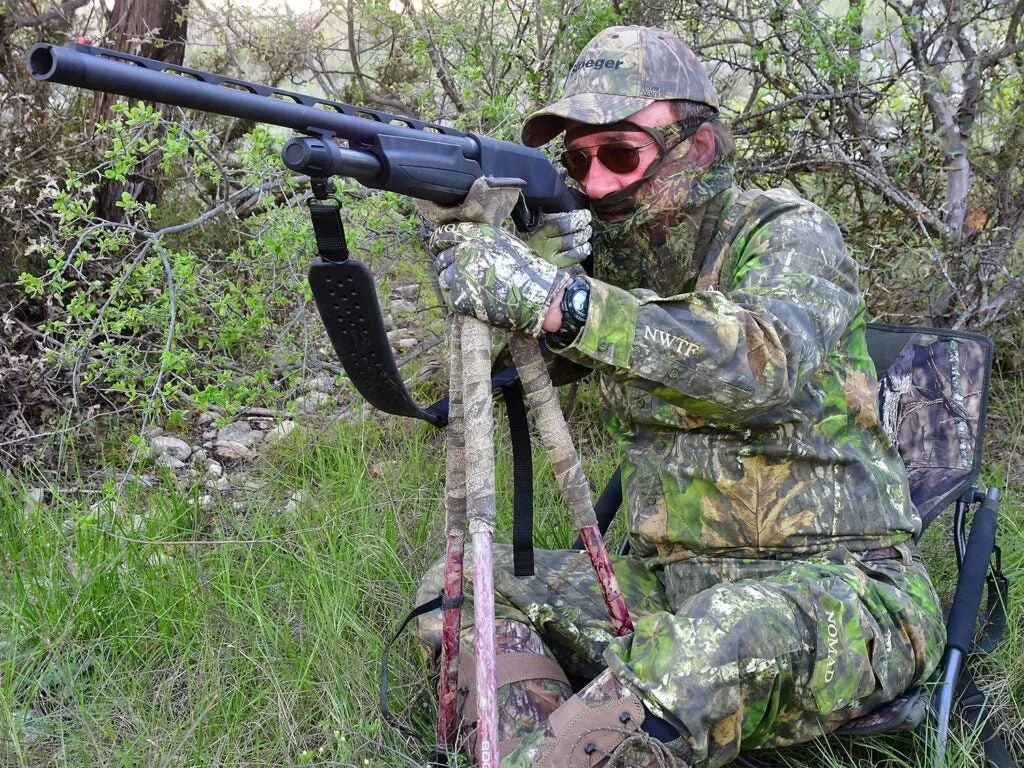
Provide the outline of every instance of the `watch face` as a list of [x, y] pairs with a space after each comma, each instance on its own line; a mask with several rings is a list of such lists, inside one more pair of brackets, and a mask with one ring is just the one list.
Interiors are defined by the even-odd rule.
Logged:
[[578, 278], [567, 287], [561, 300], [562, 318], [561, 328], [548, 339], [557, 348], [564, 348], [572, 344], [578, 335], [585, 321], [589, 305], [589, 285], [585, 280]]
[[589, 296], [585, 290], [575, 290], [570, 298], [571, 306], [574, 313], [579, 317], [583, 317], [585, 312]]

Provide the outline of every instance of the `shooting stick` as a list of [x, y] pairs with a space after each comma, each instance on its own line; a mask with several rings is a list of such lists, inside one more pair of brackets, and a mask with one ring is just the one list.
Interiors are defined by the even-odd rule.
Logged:
[[[497, 768], [499, 759], [495, 661], [493, 567], [493, 536], [495, 509], [493, 417], [490, 377], [490, 327], [472, 318], [455, 317], [451, 325], [451, 376], [446, 495], [446, 548], [438, 745], [454, 746], [458, 725], [458, 699], [457, 682], [464, 547], [467, 518], [472, 540], [477, 710], [478, 714], [477, 751], [479, 768]], [[510, 346], [531, 411], [565, 502], [570, 507], [594, 568], [616, 635], [631, 633], [633, 626], [599, 531], [591, 499], [591, 491], [574, 448], [551, 381], [535, 340], [513, 333]]]
[[449, 409], [449, 428], [447, 432], [445, 499], [446, 515], [446, 545], [442, 608], [442, 642], [439, 690], [439, 712], [437, 726], [437, 743], [442, 749], [456, 744], [459, 712], [457, 690], [465, 535], [467, 523], [463, 402], [463, 382], [461, 344], [462, 317], [450, 315], [448, 319], [448, 341], [450, 368]]
[[464, 542], [467, 518], [472, 542], [477, 712], [477, 753], [479, 768], [497, 768], [499, 759], [495, 664], [493, 562], [493, 537], [495, 510], [494, 452], [493, 439], [493, 404], [490, 380], [491, 331], [489, 326], [472, 318], [456, 316], [450, 326], [451, 355], [448, 452], [446, 459], [446, 557], [444, 583], [441, 673], [439, 700], [438, 745], [455, 746], [458, 723], [458, 664]]
[[[458, 670], [465, 536], [468, 527], [472, 542], [477, 713], [477, 755], [479, 768], [497, 768], [500, 761], [495, 663], [493, 555], [495, 504], [493, 399], [490, 376], [491, 327], [473, 318], [456, 315], [449, 322], [450, 397], [446, 465], [446, 555], [442, 604], [442, 641], [437, 740], [439, 748], [455, 747], [459, 723]], [[625, 635], [634, 630], [597, 523], [589, 485], [582, 469], [536, 340], [514, 332], [509, 345], [531, 411], [565, 503], [571, 510], [591, 561], [616, 635]], [[465, 202], [456, 209], [420, 204], [421, 215], [437, 224], [455, 221], [474, 221], [500, 226], [519, 198], [522, 182], [517, 179], [478, 178]]]
[[633, 626], [628, 610], [618, 585], [598, 524], [592, 502], [590, 486], [583, 471], [548, 372], [536, 341], [521, 334], [512, 334], [509, 345], [524, 390], [526, 401], [545, 448], [564, 502], [571, 512], [592, 563], [615, 634], [621, 636], [633, 632]]

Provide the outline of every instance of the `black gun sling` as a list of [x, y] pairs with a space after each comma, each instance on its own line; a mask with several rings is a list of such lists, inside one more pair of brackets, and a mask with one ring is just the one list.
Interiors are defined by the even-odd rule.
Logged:
[[389, 413], [421, 419], [439, 427], [446, 423], [446, 417], [424, 410], [413, 401], [401, 378], [391, 350], [377, 296], [374, 277], [366, 265], [350, 256], [340, 215], [340, 201], [335, 197], [320, 197], [318, 193], [318, 199], [310, 201], [309, 206], [319, 256], [311, 265], [308, 272], [309, 284], [332, 345], [351, 381], [361, 395], [376, 408]]
[[[366, 265], [350, 256], [340, 212], [341, 202], [336, 196], [328, 194], [326, 180], [314, 179], [312, 184], [316, 198], [308, 202], [319, 256], [309, 268], [308, 279], [313, 296], [333, 347], [349, 378], [359, 393], [376, 408], [388, 413], [424, 420], [437, 428], [448, 424], [448, 397], [443, 398], [426, 409], [417, 405], [406, 388], [394, 360], [379, 304], [374, 277]], [[528, 420], [521, 386], [514, 365], [492, 374], [492, 391], [503, 393], [513, 452], [513, 537], [514, 571], [517, 576], [531, 576], [534, 572], [532, 537], [533, 523], [533, 488], [532, 455]]]

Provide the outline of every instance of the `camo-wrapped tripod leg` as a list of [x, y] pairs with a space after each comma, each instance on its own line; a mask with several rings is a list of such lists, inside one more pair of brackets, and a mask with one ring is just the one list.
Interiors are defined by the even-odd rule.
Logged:
[[510, 340], [510, 347], [524, 390], [527, 402], [545, 447], [564, 501], [571, 512], [593, 566], [604, 602], [617, 635], [626, 635], [634, 629], [598, 525], [591, 497], [591, 490], [572, 442], [570, 434], [557, 400], [557, 396], [536, 342], [526, 336], [514, 335]]
[[461, 323], [452, 315], [447, 323], [450, 368], [449, 409], [449, 427], [447, 431], [445, 501], [446, 512], [444, 573], [443, 577], [442, 634], [439, 683], [439, 710], [437, 726], [437, 745], [442, 751], [455, 747], [459, 724], [458, 683], [463, 573], [467, 521], [465, 469], [465, 448], [463, 422], [463, 379], [460, 349]]
[[457, 330], [461, 324], [460, 350], [463, 378], [463, 427], [465, 449], [464, 458], [466, 493], [466, 509], [473, 550], [473, 581], [477, 597], [474, 601], [474, 624], [477, 630], [475, 656], [476, 663], [475, 686], [478, 713], [476, 754], [479, 768], [496, 768], [500, 759], [498, 732], [497, 693], [495, 666], [493, 558], [493, 537], [495, 510], [493, 423], [493, 406], [490, 381], [490, 327], [470, 318], [462, 318], [455, 323]]

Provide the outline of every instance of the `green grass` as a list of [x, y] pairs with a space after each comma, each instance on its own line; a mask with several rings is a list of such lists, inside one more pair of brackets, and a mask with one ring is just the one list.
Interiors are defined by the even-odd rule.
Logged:
[[[423, 765], [423, 748], [384, 725], [377, 711], [378, 662], [385, 642], [411, 605], [418, 576], [441, 552], [443, 448], [439, 433], [424, 425], [396, 419], [293, 432], [254, 468], [246, 494], [201, 510], [198, 489], [180, 489], [169, 477], [156, 486], [130, 485], [120, 494], [80, 480], [71, 488], [32, 472], [0, 479], [0, 689], [0, 766], [140, 766]], [[1005, 385], [995, 392], [989, 480], [1011, 485], [1001, 520], [1004, 568], [1014, 581], [1012, 611], [1006, 644], [980, 666], [980, 678], [995, 695], [1015, 747], [1024, 747], [1024, 589], [1024, 534], [1018, 444], [1024, 423], [1021, 389]], [[928, 766], [928, 749], [913, 736], [858, 740], [829, 738], [807, 747], [766, 754], [770, 764], [798, 766]], [[425, 736], [432, 734], [434, 711], [425, 670], [409, 631], [392, 650], [390, 707]], [[587, 469], [596, 487], [610, 475], [615, 461], [599, 429], [577, 427], [576, 438], [588, 456]], [[541, 515], [536, 526], [539, 545], [568, 546], [575, 534], [566, 515]], [[949, 549], [936, 525], [924, 547], [941, 589], [951, 584]], [[511, 478], [506, 440], [500, 438], [499, 498], [501, 538], [508, 538]], [[980, 765], [969, 735], [956, 732], [950, 766]], [[559, 506], [546, 470], [538, 468], [537, 507], [550, 510]], [[47, 505], [25, 508], [24, 489], [45, 483], [53, 495]], [[584, 397], [580, 423], [593, 422], [593, 404]], [[89, 509], [99, 498], [116, 498], [116, 507]], [[303, 492], [297, 510], [284, 509], [294, 491]]]
[[[422, 430], [381, 430], [368, 424], [312, 440], [294, 440], [260, 473], [266, 485], [252, 492], [240, 511], [226, 505], [201, 513], [197, 495], [173, 486], [128, 488], [116, 512], [92, 513], [72, 495], [57, 495], [49, 506], [24, 514], [17, 487], [8, 484], [0, 493], [3, 527], [0, 561], [9, 575], [0, 588], [0, 724], [5, 762], [18, 765], [287, 765], [315, 759], [379, 764], [389, 748], [375, 710], [376, 660], [400, 610], [409, 604], [416, 574], [426, 563], [440, 484], [436, 443]], [[395, 701], [410, 698], [421, 675], [407, 639], [395, 651]], [[281, 512], [289, 495], [299, 488], [306, 499], [295, 512]], [[381, 458], [380, 477], [372, 478], [366, 457]]]

